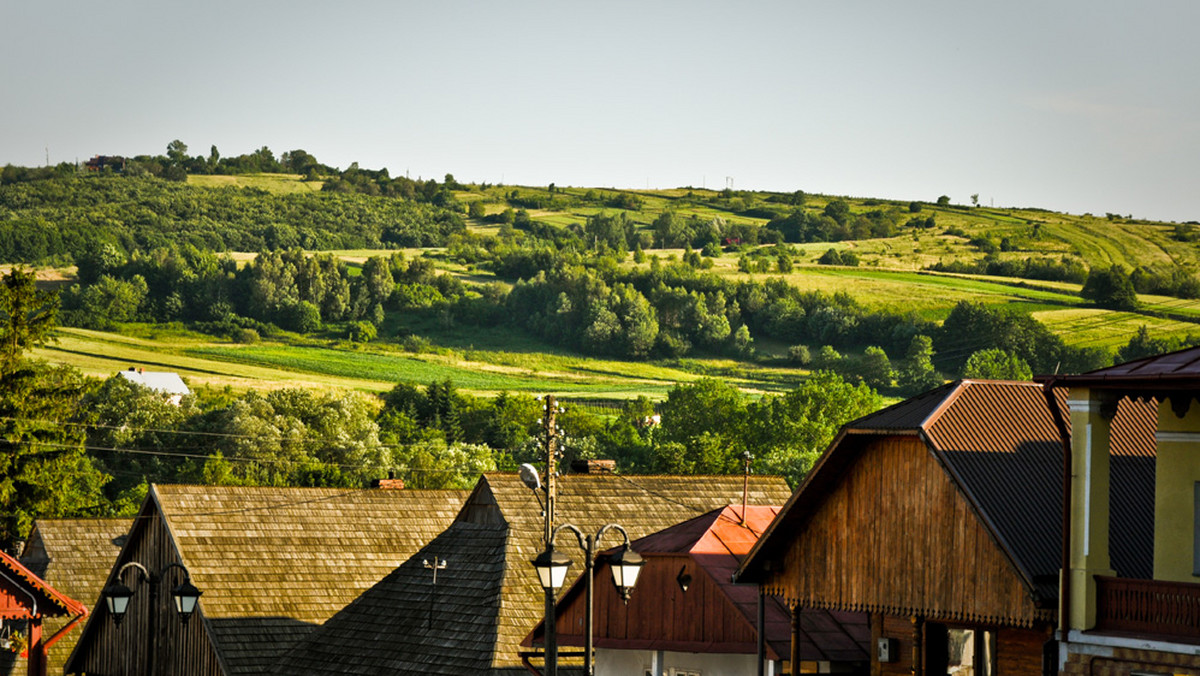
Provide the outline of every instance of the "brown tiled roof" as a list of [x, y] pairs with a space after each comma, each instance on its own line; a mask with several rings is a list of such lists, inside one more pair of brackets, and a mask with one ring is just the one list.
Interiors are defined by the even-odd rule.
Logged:
[[[21, 556], [21, 562], [60, 591], [91, 608], [98, 602], [101, 591], [131, 524], [131, 518], [110, 519], [40, 519], [36, 521]], [[49, 651], [48, 673], [60, 673], [83, 629], [79, 625], [59, 639]], [[70, 617], [47, 618], [43, 625], [44, 636], [51, 637], [69, 622]], [[24, 673], [25, 661], [19, 658], [12, 673]]]
[[[274, 673], [287, 675], [340, 676], [391, 674], [457, 675], [486, 673], [492, 666], [504, 568], [525, 563], [506, 561], [506, 528], [502, 526], [456, 523], [328, 621], [279, 661]], [[424, 565], [436, 559], [445, 561], [445, 568], [437, 572], [437, 584], [433, 585], [433, 571]]]
[[[785, 507], [740, 572], [746, 580], [754, 579], [755, 567], [779, 548], [856, 457], [866, 437], [893, 434], [921, 435], [1020, 574], [1036, 602], [1045, 604], [1057, 597], [1057, 572], [1060, 567], [1062, 444], [1046, 405], [1042, 386], [1031, 382], [957, 381], [847, 424]], [[1112, 426], [1112, 514], [1110, 536], [1112, 563], [1123, 577], [1149, 577], [1152, 567], [1153, 506], [1156, 408], [1153, 402], [1122, 400]], [[1065, 396], [1057, 399], [1065, 408]]]
[[[361, 657], [362, 663], [400, 663], [422, 667], [400, 668], [390, 673], [428, 673], [434, 664], [454, 664], [446, 655], [488, 653], [492, 670], [523, 669], [518, 653], [521, 640], [544, 615], [544, 595], [530, 561], [543, 550], [543, 519], [537, 496], [513, 473], [486, 473], [459, 515], [458, 522], [503, 529], [502, 564], [488, 569], [499, 592], [499, 606], [492, 618], [494, 632], [442, 632], [425, 636], [415, 644], [405, 643], [405, 656], [397, 657], [395, 643], [408, 625], [384, 627], [385, 634], [361, 649], [371, 654]], [[571, 523], [592, 534], [607, 523], [618, 523], [626, 528], [631, 538], [641, 537], [722, 506], [741, 501], [743, 479], [739, 476], [703, 477], [592, 475], [565, 475], [559, 478], [558, 524]], [[751, 477], [748, 504], [780, 504], [789, 494], [786, 483], [779, 477]], [[297, 647], [295, 655], [307, 656], [309, 668], [335, 670], [340, 663], [338, 655], [324, 653], [315, 645], [328, 640], [323, 628]], [[369, 623], [373, 605], [349, 606], [329, 631], [339, 632], [358, 623]], [[454, 547], [461, 533], [437, 545], [446, 551], [434, 552], [452, 562], [463, 554]], [[393, 592], [375, 588], [368, 596], [384, 598]], [[317, 659], [326, 659], [328, 663], [316, 664]], [[611, 544], [618, 544], [615, 533]], [[400, 573], [393, 580], [405, 579]]]

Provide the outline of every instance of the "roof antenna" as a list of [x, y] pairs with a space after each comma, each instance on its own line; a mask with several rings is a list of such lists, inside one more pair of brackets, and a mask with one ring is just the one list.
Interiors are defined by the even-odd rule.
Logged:
[[741, 521], [740, 526], [746, 526], [747, 521], [746, 516], [748, 497], [748, 482], [751, 469], [751, 464], [753, 457], [748, 450], [743, 453], [744, 467], [744, 479], [742, 501]]

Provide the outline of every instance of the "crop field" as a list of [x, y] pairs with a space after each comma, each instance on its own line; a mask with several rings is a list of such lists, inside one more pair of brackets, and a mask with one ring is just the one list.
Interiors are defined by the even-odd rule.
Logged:
[[1114, 349], [1124, 346], [1141, 326], [1146, 326], [1152, 335], [1161, 338], [1170, 337], [1185, 338], [1190, 335], [1200, 335], [1200, 324], [1170, 320], [1138, 314], [1089, 308], [1050, 310], [1031, 313], [1033, 317], [1044, 324], [1069, 345], [1079, 347], [1100, 347]]
[[324, 181], [303, 181], [301, 175], [283, 174], [243, 174], [241, 175], [188, 175], [188, 184], [203, 187], [228, 187], [255, 188], [278, 194], [321, 191]]

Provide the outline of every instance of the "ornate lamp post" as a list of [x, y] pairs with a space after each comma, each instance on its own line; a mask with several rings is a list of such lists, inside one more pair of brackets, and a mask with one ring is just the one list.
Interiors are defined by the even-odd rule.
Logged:
[[[625, 548], [609, 556], [609, 562], [615, 586], [627, 604], [645, 560], [631, 548], [628, 535], [624, 528], [616, 524], [606, 524], [594, 536], [585, 534], [573, 524], [562, 524], [553, 530], [546, 550], [532, 561], [538, 574], [540, 583], [548, 594], [553, 594], [564, 582], [571, 560], [555, 549], [555, 539], [561, 530], [568, 529], [575, 535], [579, 546], [585, 555], [586, 595], [584, 676], [593, 676], [593, 574], [597, 548], [604, 534], [613, 529], [619, 531], [623, 537]], [[553, 624], [547, 621], [546, 630], [547, 662], [549, 676], [557, 676], [557, 660], [548, 653], [556, 643]]]
[[[149, 583], [149, 628], [150, 646], [148, 658], [148, 675], [153, 676], [157, 675], [157, 647], [156, 632], [157, 600], [159, 587], [166, 579], [169, 572], [174, 568], [182, 571], [183, 581], [172, 589], [171, 594], [177, 613], [185, 627], [196, 608], [199, 597], [203, 594], [190, 581], [190, 575], [185, 566], [179, 563], [169, 563], [156, 573], [152, 573], [139, 563], [130, 561], [120, 568], [115, 581], [104, 590], [102, 595], [108, 611], [117, 626], [121, 624], [128, 609], [129, 603], [136, 591], [144, 583]], [[135, 568], [139, 572], [135, 580], [135, 586], [132, 590], [122, 582], [123, 574], [130, 568]]]

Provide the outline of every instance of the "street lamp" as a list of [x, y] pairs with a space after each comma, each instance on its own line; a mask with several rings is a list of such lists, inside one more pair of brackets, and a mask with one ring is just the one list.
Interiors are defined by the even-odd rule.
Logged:
[[[572, 560], [555, 550], [555, 540], [559, 532], [565, 528], [575, 535], [580, 548], [585, 554], [586, 603], [585, 628], [584, 676], [593, 676], [593, 575], [597, 546], [604, 535], [611, 529], [619, 530], [624, 540], [624, 548], [608, 557], [615, 587], [627, 604], [645, 560], [631, 548], [628, 535], [624, 528], [616, 524], [606, 524], [594, 536], [586, 535], [574, 525], [563, 524], [554, 529], [549, 540], [547, 549], [532, 561], [538, 574], [540, 583], [550, 598], [563, 583]], [[549, 606], [546, 627], [547, 669], [549, 676], [557, 676], [557, 658], [549, 653], [555, 649], [556, 639], [553, 619], [554, 609]]]
[[[129, 603], [138, 588], [144, 583], [149, 583], [149, 604], [150, 610], [148, 623], [150, 642], [148, 673], [152, 676], [156, 675], [157, 645], [155, 638], [155, 622], [157, 614], [156, 602], [160, 585], [165, 581], [169, 572], [174, 568], [182, 571], [183, 581], [172, 589], [171, 594], [177, 613], [185, 627], [196, 608], [199, 598], [203, 593], [190, 582], [190, 575], [186, 567], [179, 563], [169, 563], [156, 573], [151, 573], [141, 564], [134, 561], [125, 564], [119, 569], [114, 582], [104, 589], [103, 596], [106, 606], [116, 625], [119, 627], [128, 609]], [[125, 572], [134, 567], [138, 572], [135, 582], [135, 588], [131, 589], [123, 583], [122, 579]]]

